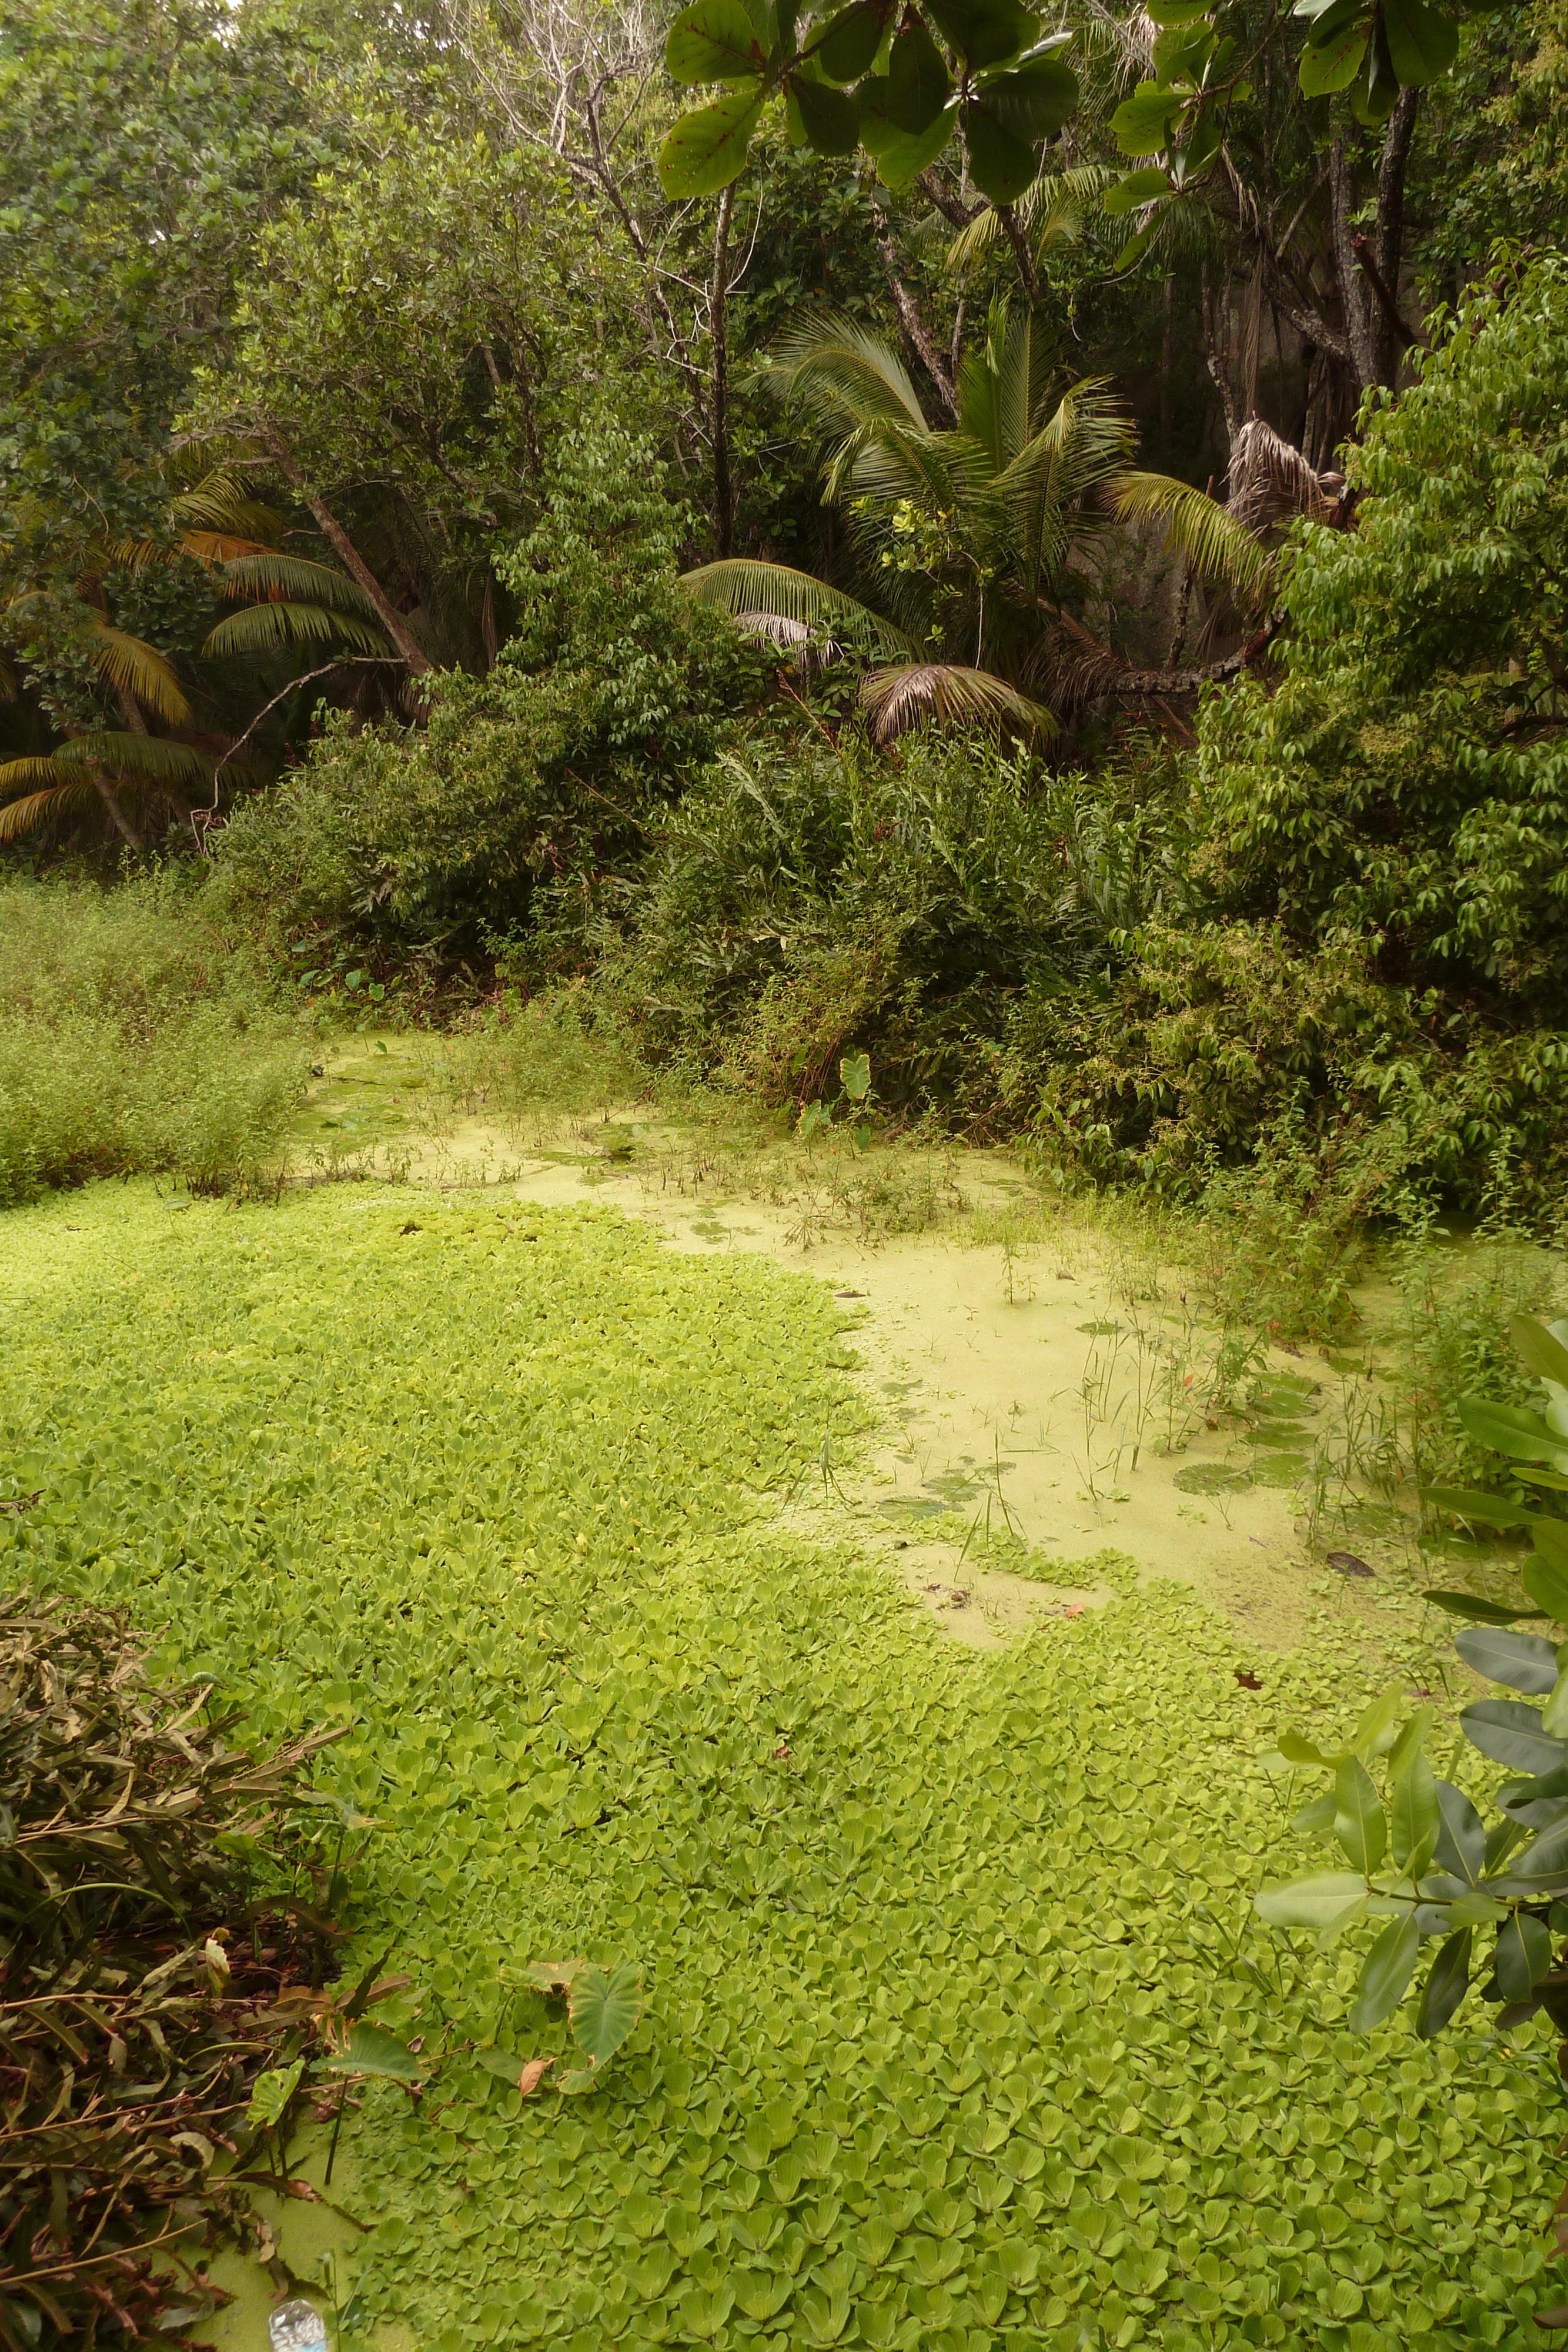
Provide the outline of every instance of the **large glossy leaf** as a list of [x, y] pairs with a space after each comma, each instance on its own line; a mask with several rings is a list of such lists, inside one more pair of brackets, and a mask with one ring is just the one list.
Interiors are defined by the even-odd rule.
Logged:
[[1387, 1822], [1375, 1784], [1359, 1759], [1351, 1755], [1343, 1759], [1336, 1770], [1334, 1834], [1350, 1863], [1367, 1878], [1380, 1866], [1387, 1842]]
[[1253, 1899], [1258, 1916], [1271, 1927], [1322, 1933], [1362, 1905], [1367, 1893], [1364, 1876], [1348, 1871], [1315, 1874], [1290, 1883], [1265, 1885]]
[[1483, 1624], [1510, 1624], [1521, 1620], [1538, 1618], [1546, 1612], [1541, 1608], [1511, 1608], [1480, 1596], [1447, 1589], [1427, 1589], [1423, 1591], [1422, 1598], [1451, 1615]]
[[1499, 1988], [1507, 2001], [1528, 1999], [1539, 1979], [1546, 1974], [1551, 1965], [1550, 1937], [1543, 1923], [1518, 1911], [1499, 1930], [1494, 1958]]
[[1461, 2002], [1468, 1988], [1473, 1929], [1466, 1927], [1445, 1939], [1435, 1958], [1423, 1991], [1416, 2017], [1416, 2032], [1426, 2038], [1433, 2038], [1446, 2027]]
[[1568, 1818], [1542, 1831], [1508, 1858], [1506, 1876], [1511, 1885], [1540, 1878], [1559, 1879], [1568, 1873]]
[[1491, 1627], [1471, 1626], [1461, 1631], [1454, 1636], [1454, 1647], [1466, 1663], [1489, 1680], [1508, 1685], [1530, 1696], [1542, 1696], [1554, 1689], [1559, 1674], [1555, 1646], [1541, 1635]]
[[1309, 46], [1302, 53], [1298, 68], [1300, 86], [1305, 98], [1318, 98], [1347, 89], [1360, 68], [1366, 54], [1368, 35], [1364, 26], [1353, 24], [1324, 44]]
[[859, 79], [869, 69], [876, 55], [890, 10], [879, 0], [855, 0], [855, 4], [841, 10], [831, 22], [819, 43], [813, 42], [812, 52], [822, 73], [831, 81], [841, 86]]
[[842, 90], [797, 73], [789, 75], [787, 86], [806, 138], [815, 152], [831, 156], [852, 153], [859, 143], [859, 119], [855, 100]]
[[1468, 1399], [1459, 1401], [1457, 1412], [1464, 1429], [1477, 1443], [1512, 1458], [1545, 1463], [1549, 1466], [1568, 1472], [1568, 1447], [1550, 1431], [1542, 1416], [1525, 1409]]
[[767, 61], [752, 21], [739, 0], [695, 0], [673, 21], [666, 39], [665, 60], [670, 76], [679, 83], [696, 85], [741, 80], [761, 75]]
[[976, 71], [1018, 56], [1034, 40], [1039, 21], [1015, 0], [927, 0], [927, 11], [948, 43]]
[[1389, 1922], [1375, 1943], [1365, 1961], [1347, 2020], [1351, 2032], [1365, 2034], [1387, 2018], [1402, 2000], [1413, 1975], [1422, 1939], [1414, 1915]]
[[591, 2067], [601, 2068], [632, 2032], [642, 2013], [641, 1976], [634, 1964], [622, 1963], [611, 1972], [593, 1967], [586, 1968], [574, 1981], [570, 1997], [569, 2014], [573, 2039]]
[[1459, 1720], [1466, 1736], [1479, 1751], [1518, 1771], [1533, 1775], [1550, 1772], [1568, 1762], [1568, 1743], [1550, 1738], [1543, 1730], [1540, 1710], [1514, 1701], [1480, 1701], [1462, 1709]]
[[1150, 166], [1130, 172], [1106, 190], [1102, 199], [1102, 207], [1108, 217], [1122, 217], [1171, 193], [1171, 182], [1163, 168]]
[[893, 43], [889, 59], [884, 106], [887, 119], [896, 130], [913, 137], [928, 131], [940, 116], [949, 96], [952, 82], [941, 54], [922, 18], [909, 16]]
[[1146, 14], [1157, 28], [1187, 26], [1204, 17], [1213, 4], [1213, 0], [1147, 0]]
[[1039, 173], [1039, 157], [1028, 139], [1017, 135], [1002, 122], [988, 104], [973, 100], [961, 109], [971, 179], [996, 204], [1011, 204], [1020, 197]]
[[1112, 116], [1111, 128], [1123, 152], [1134, 157], [1159, 152], [1167, 146], [1171, 125], [1182, 105], [1179, 94], [1151, 81], [1141, 83], [1132, 96], [1123, 102]]
[[1440, 1821], [1436, 1853], [1441, 1867], [1462, 1882], [1473, 1885], [1479, 1877], [1484, 1864], [1486, 1837], [1484, 1826], [1477, 1811], [1464, 1791], [1440, 1778], [1434, 1783]]
[[1527, 1368], [1540, 1379], [1568, 1388], [1568, 1347], [1541, 1318], [1521, 1311], [1510, 1319], [1509, 1331], [1511, 1343]]
[[744, 167], [749, 142], [762, 106], [761, 95], [743, 89], [709, 105], [683, 115], [667, 134], [659, 151], [658, 173], [665, 194], [675, 200], [714, 193], [733, 182]]
[[1528, 1523], [1535, 1515], [1530, 1503], [1516, 1504], [1502, 1496], [1469, 1489], [1438, 1487], [1420, 1487], [1419, 1495], [1422, 1504], [1430, 1510], [1485, 1524], [1511, 1527]]
[[985, 107], [1013, 136], [1027, 143], [1053, 138], [1072, 113], [1078, 100], [1078, 80], [1063, 58], [1052, 54], [1030, 59], [1012, 71], [988, 79], [980, 89]]
[[1421, 86], [1438, 79], [1453, 66], [1458, 53], [1458, 28], [1448, 16], [1422, 0], [1383, 0], [1383, 20], [1392, 68], [1401, 84]]

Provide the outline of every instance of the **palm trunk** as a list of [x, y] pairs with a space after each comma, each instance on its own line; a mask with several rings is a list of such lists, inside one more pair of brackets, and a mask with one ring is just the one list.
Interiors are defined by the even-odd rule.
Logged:
[[103, 803], [111, 822], [125, 842], [132, 850], [140, 851], [144, 845], [141, 836], [131, 824], [110, 781], [96, 762], [89, 762], [88, 768], [89, 777]]

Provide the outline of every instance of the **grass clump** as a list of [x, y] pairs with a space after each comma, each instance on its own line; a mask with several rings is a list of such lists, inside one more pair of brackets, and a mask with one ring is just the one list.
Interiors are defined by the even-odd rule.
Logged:
[[[1343, 1649], [1237, 1675], [1237, 1635], [1172, 1587], [1155, 1587], [982, 1657], [948, 1643], [883, 1570], [785, 1531], [778, 1507], [858, 1405], [832, 1360], [841, 1320], [821, 1287], [754, 1259], [681, 1256], [614, 1213], [446, 1202], [421, 1191], [288, 1195], [276, 1210], [179, 1216], [137, 1188], [26, 1212], [0, 1230], [0, 1286], [24, 1336], [0, 1369], [0, 1458], [27, 1510], [0, 1514], [0, 1574], [11, 1582], [132, 1601], [182, 1665], [246, 1696], [256, 1728], [280, 1735], [342, 1710], [355, 1726], [322, 1769], [383, 1831], [362, 1868], [355, 1940], [367, 1958], [394, 1944], [423, 1989], [432, 2088], [421, 2107], [370, 2084], [352, 2150], [374, 2229], [353, 2261], [356, 2327], [407, 2325], [421, 2346], [870, 2347], [1319, 2346], [1330, 2352], [1531, 2343], [1560, 2095], [1535, 2032], [1428, 2046], [1398, 2020], [1373, 2044], [1344, 2030], [1363, 1935], [1326, 1959], [1284, 1953], [1249, 1913], [1286, 1817], [1255, 1759], [1279, 1718], [1316, 1723], [1346, 1698]], [[561, 2033], [524, 1964], [575, 1953], [641, 1969], [647, 2008], [603, 2086], [580, 2100], [520, 2096], [478, 2053], [544, 2053]]]
[[31, 882], [0, 883], [0, 1207], [33, 1200], [47, 1190], [99, 1176], [149, 1172], [169, 1175], [196, 1192], [230, 1192], [275, 1181], [308, 1066], [306, 1047], [277, 1009], [263, 969], [204, 921], [202, 895], [170, 875], [131, 879], [111, 891]]

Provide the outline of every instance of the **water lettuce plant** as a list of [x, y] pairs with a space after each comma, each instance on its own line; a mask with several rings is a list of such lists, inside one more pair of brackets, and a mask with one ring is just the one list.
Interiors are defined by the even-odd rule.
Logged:
[[[840, 1461], [864, 1417], [826, 1286], [741, 1255], [683, 1255], [616, 1213], [369, 1186], [178, 1210], [132, 1183], [18, 1211], [0, 1223], [0, 1581], [132, 1602], [182, 1666], [246, 1697], [258, 1736], [348, 1717], [323, 1767], [341, 1800], [383, 1824], [355, 1874], [351, 1975], [392, 1947], [426, 1997], [419, 2028], [442, 2071], [421, 2102], [374, 2078], [344, 2136], [370, 2233], [355, 2254], [346, 2343], [402, 2326], [422, 2347], [1006, 2352], [1311, 2345], [1328, 2352], [1535, 2345], [1533, 2311], [1555, 2301], [1540, 2236], [1560, 2179], [1561, 2092], [1542, 2024], [1427, 2042], [1396, 2016], [1374, 2044], [1348, 2030], [1364, 1928], [1292, 1969], [1251, 1910], [1256, 1853], [1288, 1834], [1258, 1746], [1284, 1719], [1334, 1753], [1347, 1677], [1364, 1671], [1343, 1633], [1271, 1659], [1175, 1586], [1148, 1586], [985, 1654], [952, 1643], [877, 1560], [780, 1515], [831, 1428]], [[642, 2013], [593, 2087], [524, 2094], [486, 2053], [580, 2061], [570, 2016], [529, 1965], [563, 1953], [640, 1975]]]

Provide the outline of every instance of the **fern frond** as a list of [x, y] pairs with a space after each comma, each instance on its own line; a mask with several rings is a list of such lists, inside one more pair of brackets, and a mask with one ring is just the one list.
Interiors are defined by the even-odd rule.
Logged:
[[1244, 596], [1260, 597], [1267, 592], [1273, 576], [1272, 556], [1225, 508], [1205, 492], [1163, 475], [1129, 472], [1123, 475], [1109, 492], [1112, 510], [1121, 521], [1157, 520], [1165, 524], [1167, 545], [1180, 554], [1200, 573], [1221, 579]]
[[185, 724], [191, 717], [190, 708], [171, 666], [149, 643], [115, 627], [95, 615], [89, 625], [95, 646], [95, 666], [112, 684], [131, 693], [151, 710], [173, 724]]
[[895, 627], [856, 599], [802, 572], [757, 559], [728, 559], [700, 567], [681, 576], [680, 583], [697, 602], [727, 610], [742, 626], [780, 622], [799, 625], [802, 629], [827, 628], [847, 622], [857, 623], [883, 652], [908, 650], [907, 641]]
[[860, 698], [870, 718], [873, 740], [883, 745], [921, 723], [1006, 727], [1026, 735], [1054, 735], [1059, 730], [1053, 713], [990, 673], [955, 664], [913, 663], [882, 669], [869, 675], [862, 683]]
[[219, 622], [204, 639], [200, 652], [208, 658], [249, 655], [312, 641], [338, 639], [355, 650], [379, 656], [386, 651], [385, 640], [355, 614], [329, 611], [319, 605], [283, 602], [267, 602], [247, 606]]

